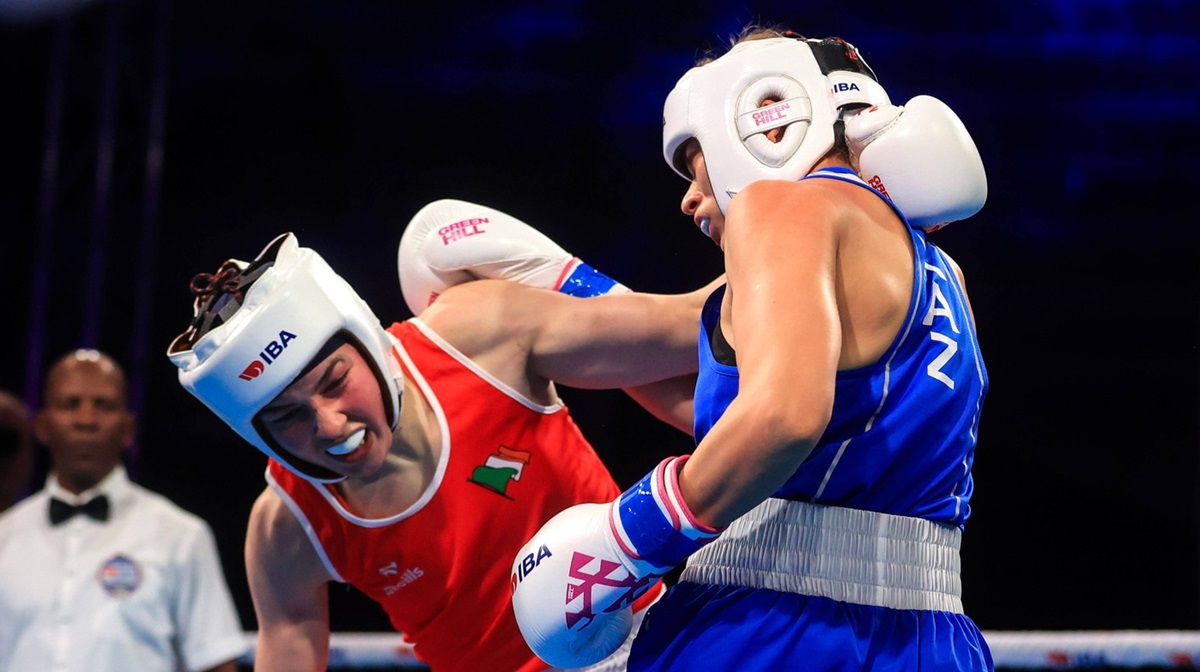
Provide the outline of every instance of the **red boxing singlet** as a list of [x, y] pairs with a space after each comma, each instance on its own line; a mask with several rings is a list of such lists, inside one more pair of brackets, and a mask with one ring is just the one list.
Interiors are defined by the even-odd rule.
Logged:
[[[553, 515], [574, 504], [613, 501], [621, 492], [562, 404], [546, 407], [528, 400], [479, 368], [416, 318], [387, 329], [400, 342], [393, 352], [432, 408], [441, 428], [441, 454], [432, 483], [419, 500], [405, 511], [384, 519], [364, 519], [349, 511], [332, 485], [317, 485], [298, 477], [271, 459], [266, 478], [306, 528], [317, 551], [336, 580], [351, 584], [383, 606], [395, 628], [413, 643], [416, 654], [438, 672], [485, 669], [530, 672], [547, 668], [524, 643], [511, 608], [510, 569], [518, 549]], [[639, 601], [639, 609], [660, 592], [656, 587]]]

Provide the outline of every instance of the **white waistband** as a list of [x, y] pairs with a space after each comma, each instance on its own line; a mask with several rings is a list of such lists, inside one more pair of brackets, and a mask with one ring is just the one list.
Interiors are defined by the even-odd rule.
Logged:
[[734, 522], [718, 539], [690, 557], [680, 579], [687, 582], [733, 585], [832, 598], [839, 601], [890, 608], [962, 612], [960, 565], [961, 530], [923, 519], [770, 498]]

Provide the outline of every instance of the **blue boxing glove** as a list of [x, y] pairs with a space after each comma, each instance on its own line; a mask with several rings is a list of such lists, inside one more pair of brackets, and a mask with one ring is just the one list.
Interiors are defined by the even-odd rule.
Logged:
[[534, 653], [552, 666], [567, 668], [586, 666], [606, 658], [625, 641], [632, 625], [632, 604], [661, 576], [721, 533], [695, 520], [680, 494], [677, 473], [689, 456], [664, 459], [653, 471], [611, 503], [574, 505], [550, 519], [522, 548], [514, 561], [512, 579], [514, 612], [522, 634]]

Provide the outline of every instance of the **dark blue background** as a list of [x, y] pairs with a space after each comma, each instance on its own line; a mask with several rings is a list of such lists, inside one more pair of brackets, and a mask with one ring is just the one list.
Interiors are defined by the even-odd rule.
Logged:
[[[3, 333], [0, 387], [36, 394], [36, 372], [68, 348], [91, 344], [112, 353], [129, 367], [143, 432], [129, 463], [137, 478], [211, 521], [247, 628], [255, 627], [240, 559], [246, 514], [261, 486], [264, 460], [181, 390], [162, 352], [191, 316], [187, 281], [228, 257], [251, 258], [272, 236], [289, 229], [328, 258], [387, 321], [408, 317], [395, 280], [394, 249], [405, 221], [429, 199], [452, 196], [486, 202], [532, 222], [570, 250], [637, 289], [688, 290], [720, 272], [719, 252], [677, 210], [684, 185], [659, 156], [661, 99], [704, 47], [721, 43], [748, 20], [779, 21], [804, 34], [841, 36], [858, 45], [896, 102], [931, 93], [954, 106], [975, 138], [988, 169], [990, 197], [982, 212], [933, 236], [964, 268], [992, 381], [975, 464], [976, 493], [963, 551], [966, 608], [984, 629], [1194, 628], [1200, 626], [1198, 536], [1198, 239], [1194, 200], [1200, 144], [1200, 4], [1179, 0], [979, 1], [910, 3], [644, 2], [406, 3], [362, 0], [81, 2], [68, 22], [17, 14], [17, 0], [0, 0], [0, 31], [0, 203]], [[563, 395], [622, 485], [628, 485], [662, 457], [689, 449], [688, 438], [658, 425], [619, 393], [564, 390]], [[335, 628], [387, 629], [376, 608], [351, 592], [335, 589]], [[164, 114], [161, 184], [147, 186], [147, 138], [157, 110]], [[58, 153], [46, 151], [53, 73], [64, 75]], [[61, 69], [54, 68], [54, 31], [64, 34]], [[103, 171], [104, 141], [111, 141], [112, 171]], [[106, 37], [116, 27], [120, 45], [106, 53]]]

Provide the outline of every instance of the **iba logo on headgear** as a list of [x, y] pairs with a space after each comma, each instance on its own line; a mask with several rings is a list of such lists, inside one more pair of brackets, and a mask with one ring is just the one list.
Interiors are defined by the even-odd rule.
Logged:
[[298, 337], [294, 334], [281, 329], [278, 340], [272, 340], [259, 354], [259, 358], [251, 362], [238, 377], [243, 380], [252, 380], [265, 371], [267, 365], [272, 364], [283, 352], [291, 341]]

